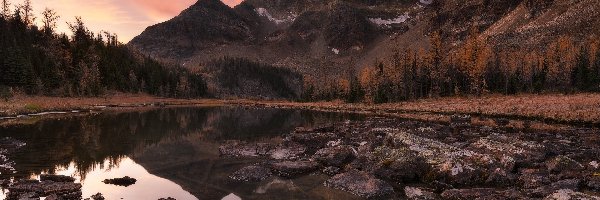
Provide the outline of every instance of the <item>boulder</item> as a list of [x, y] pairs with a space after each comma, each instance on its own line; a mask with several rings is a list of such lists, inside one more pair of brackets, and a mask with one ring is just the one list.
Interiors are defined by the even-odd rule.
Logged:
[[580, 171], [585, 169], [585, 167], [580, 163], [566, 156], [560, 155], [546, 162], [546, 166], [548, 170], [549, 171], [554, 173], [569, 172], [575, 172]]
[[427, 177], [436, 180], [443, 180], [447, 183], [454, 185], [476, 185], [484, 183], [488, 179], [489, 171], [496, 169], [499, 165], [499, 161], [488, 155], [479, 153], [469, 150], [459, 148], [431, 139], [418, 136], [401, 131], [390, 133], [396, 146], [408, 146], [409, 149], [415, 152], [427, 162], [433, 168]]
[[286, 141], [295, 142], [293, 143], [298, 143], [305, 146], [309, 149], [313, 149], [315, 150], [320, 149], [325, 147], [329, 141], [334, 141], [340, 138], [335, 133], [329, 132], [318, 132], [320, 130], [313, 130], [317, 132], [296, 132], [290, 134], [286, 137]]
[[544, 151], [544, 146], [534, 142], [520, 140], [514, 137], [510, 137], [506, 135], [498, 134], [492, 134], [488, 136], [481, 138], [470, 145], [470, 149], [475, 150], [478, 152], [490, 155], [500, 162], [501, 167], [505, 170], [510, 172], [520, 163], [531, 163], [543, 161], [545, 156]]
[[306, 153], [306, 147], [299, 144], [294, 143], [290, 143], [292, 144], [282, 145], [277, 147], [273, 150], [271, 152], [270, 157], [277, 160], [289, 160], [298, 159], [298, 158]]
[[346, 164], [350, 163], [355, 157], [352, 147], [344, 145], [345, 146], [341, 146], [325, 148], [319, 150], [314, 154], [313, 158], [325, 166], [329, 166], [342, 167]]
[[600, 197], [594, 196], [579, 192], [576, 192], [570, 189], [563, 189], [561, 190], [555, 191], [555, 192], [544, 198], [544, 200], [600, 200]]
[[549, 185], [542, 186], [534, 189], [526, 190], [526, 193], [531, 197], [542, 198], [547, 196], [558, 190], [565, 189], [576, 190], [581, 186], [582, 182], [580, 179], [569, 179], [567, 180], [563, 180], [555, 182]]
[[313, 161], [281, 161], [283, 162], [279, 162], [271, 164], [271, 169], [278, 175], [285, 178], [293, 178], [298, 176], [307, 174], [311, 173], [315, 171], [319, 168], [319, 164], [317, 162]]
[[391, 149], [387, 147], [380, 147], [375, 150], [375, 156], [379, 158], [379, 162], [376, 166], [374, 171], [377, 176], [385, 180], [406, 183], [419, 182], [423, 178], [430, 168], [428, 163], [414, 152], [406, 148]]
[[472, 121], [472, 117], [469, 115], [460, 115], [456, 114], [458, 115], [452, 115], [450, 118], [451, 127], [467, 127], [471, 125]]
[[227, 141], [219, 147], [219, 151], [221, 156], [236, 157], [256, 157], [269, 155], [271, 148], [272, 150], [272, 145], [267, 143], [258, 143], [254, 144], [235, 140]]
[[105, 200], [105, 199], [101, 193], [97, 193], [97, 194], [91, 196], [92, 199], [95, 200]]
[[592, 176], [587, 178], [585, 186], [589, 189], [596, 192], [600, 192], [600, 176]]
[[365, 172], [355, 170], [351, 170], [351, 171], [334, 176], [325, 182], [325, 186], [345, 191], [364, 198], [371, 199], [380, 199], [388, 197], [393, 195], [394, 191], [392, 187], [387, 183], [370, 175]]
[[258, 182], [266, 179], [272, 176], [271, 169], [261, 166], [247, 166], [235, 172], [231, 175], [229, 177], [234, 180], [238, 181], [247, 182]]
[[414, 187], [405, 187], [404, 190], [407, 199], [412, 200], [436, 200], [441, 198], [438, 195], [427, 189], [420, 188]]
[[518, 182], [521, 187], [525, 189], [531, 189], [539, 187], [550, 184], [551, 182], [549, 175], [545, 174], [542, 173], [536, 170], [523, 170], [522, 174], [518, 177]]

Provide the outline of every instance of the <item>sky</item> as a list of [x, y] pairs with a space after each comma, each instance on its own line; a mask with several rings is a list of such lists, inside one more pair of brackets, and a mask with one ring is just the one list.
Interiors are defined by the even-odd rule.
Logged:
[[[81, 16], [87, 27], [92, 31], [96, 33], [100, 31], [108, 31], [117, 34], [121, 42], [127, 43], [134, 37], [140, 34], [148, 26], [169, 20], [188, 7], [194, 4], [197, 0], [31, 0], [37, 20], [36, 23], [40, 25], [41, 12], [47, 7], [55, 10], [61, 16], [57, 25], [57, 32], [63, 32], [70, 34], [67, 23], [74, 21], [75, 16]], [[241, 0], [223, 0], [223, 2], [232, 7], [240, 3]], [[24, 0], [9, 0], [14, 5], [21, 4]]]

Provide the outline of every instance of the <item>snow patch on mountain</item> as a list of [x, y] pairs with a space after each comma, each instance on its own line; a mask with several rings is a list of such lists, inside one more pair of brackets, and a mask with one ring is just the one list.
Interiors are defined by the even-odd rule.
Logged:
[[433, 3], [433, 0], [420, 0], [420, 3], [428, 5]]
[[277, 24], [289, 23], [294, 22], [297, 16], [298, 15], [292, 14], [286, 18], [282, 19], [279, 19], [274, 17], [270, 14], [266, 8], [256, 8], [255, 10], [258, 15], [264, 17], [266, 17], [268, 20]]
[[388, 27], [394, 24], [400, 24], [406, 22], [410, 17], [407, 12], [406, 14], [396, 17], [398, 18], [391, 19], [373, 18], [369, 18], [369, 21], [380, 26], [383, 26]]

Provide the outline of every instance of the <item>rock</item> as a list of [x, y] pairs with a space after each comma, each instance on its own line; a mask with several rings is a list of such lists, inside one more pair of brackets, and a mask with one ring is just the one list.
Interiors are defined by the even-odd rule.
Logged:
[[391, 196], [394, 192], [393, 188], [389, 184], [370, 175], [364, 172], [362, 172], [355, 170], [353, 170], [348, 172], [336, 175], [325, 182], [325, 186], [345, 191], [364, 198], [371, 199], [380, 199], [385, 198]]
[[177, 199], [170, 197], [166, 197], [168, 198], [161, 198], [157, 200], [175, 200]]
[[40, 180], [43, 181], [64, 182], [74, 182], [75, 180], [75, 178], [69, 176], [59, 175], [43, 174], [41, 175], [40, 176]]
[[227, 141], [219, 147], [219, 151], [221, 156], [237, 157], [257, 157], [269, 155], [272, 148], [271, 144], [265, 143], [260, 143], [252, 144], [241, 141], [233, 140], [231, 141]]
[[0, 138], [0, 149], [2, 149], [7, 153], [9, 154], [27, 145], [23, 142], [10, 137], [3, 137], [5, 138]]
[[450, 200], [478, 199], [525, 199], [519, 191], [515, 190], [500, 190], [493, 188], [474, 188], [470, 189], [453, 189], [444, 191], [441, 195], [443, 199]]
[[588, 177], [585, 184], [587, 188], [593, 191], [600, 192], [600, 176], [590, 176], [592, 177]]
[[544, 146], [538, 143], [519, 140], [517, 138], [499, 134], [492, 134], [488, 136], [480, 139], [470, 145], [470, 148], [479, 152], [493, 156], [495, 159], [500, 161], [500, 164], [503, 169], [510, 172], [515, 168], [518, 163], [531, 163], [543, 161], [545, 156], [544, 151]]
[[305, 154], [306, 150], [306, 147], [295, 143], [293, 143], [288, 145], [282, 146], [280, 146], [273, 150], [270, 155], [272, 159], [283, 160], [289, 160], [296, 159]]
[[132, 178], [128, 176], [126, 176], [122, 178], [106, 179], [102, 183], [115, 185], [121, 186], [123, 186], [127, 187], [136, 183], [138, 181], [134, 178]]
[[271, 164], [271, 167], [274, 172], [278, 175], [282, 177], [289, 178], [293, 178], [298, 176], [307, 174], [311, 173], [315, 171], [319, 168], [319, 164], [317, 162], [311, 161], [282, 161], [284, 162], [280, 162]]
[[519, 175], [518, 182], [519, 184], [522, 188], [527, 189], [531, 189], [539, 187], [550, 184], [551, 182], [549, 175], [541, 173], [537, 171], [533, 170], [522, 170], [524, 171], [520, 177]]
[[92, 199], [95, 200], [105, 200], [105, 199], [101, 193], [97, 193], [97, 194], [91, 196]]
[[405, 194], [409, 200], [435, 200], [440, 199], [437, 194], [434, 193], [426, 189], [419, 188], [413, 187], [405, 187], [404, 190]]
[[584, 170], [585, 168], [582, 164], [566, 156], [564, 156], [560, 155], [549, 161], [546, 164], [548, 171], [556, 173], [565, 172], [574, 172]]
[[472, 117], [469, 115], [452, 115], [450, 118], [451, 127], [467, 127], [471, 125], [472, 121]]
[[500, 162], [488, 155], [477, 153], [472, 151], [459, 148], [431, 139], [421, 137], [401, 131], [390, 134], [397, 146], [408, 146], [409, 149], [415, 152], [427, 162], [432, 168], [429, 178], [436, 180], [445, 180], [448, 184], [467, 185], [475, 185], [483, 183], [488, 179], [489, 170], [496, 169]]
[[580, 179], [569, 179], [567, 180], [563, 180], [555, 182], [549, 185], [542, 186], [534, 189], [528, 190], [526, 191], [528, 195], [528, 196], [533, 197], [542, 198], [547, 196], [558, 190], [564, 189], [577, 190], [580, 186], [582, 182]]
[[351, 162], [355, 157], [352, 147], [348, 146], [339, 146], [335, 147], [324, 148], [319, 150], [314, 154], [313, 158], [325, 166], [329, 166], [342, 167], [346, 164]]
[[341, 172], [341, 168], [332, 166], [328, 166], [330, 167], [325, 167], [322, 171], [323, 173], [327, 175], [332, 176], [339, 174]]
[[338, 139], [339, 138], [336, 134], [329, 132], [318, 132], [320, 130], [313, 130], [317, 132], [295, 132], [287, 136], [286, 139], [288, 141], [298, 143], [305, 146], [309, 149], [313, 149], [315, 150], [320, 149], [325, 147], [329, 141], [333, 141]]
[[[52, 194], [48, 196], [44, 199], [47, 200], [60, 200], [58, 196], [56, 194]], [[36, 200], [38, 199], [37, 197]], [[23, 199], [18, 199], [21, 200]]]
[[418, 182], [423, 178], [430, 168], [429, 164], [427, 164], [425, 160], [412, 151], [407, 148], [391, 149], [387, 147], [380, 147], [375, 150], [375, 156], [380, 159], [375, 171], [375, 174], [380, 178], [397, 182], [407, 183]]
[[8, 187], [9, 194], [8, 195], [8, 199], [18, 199], [23, 195], [28, 194], [29, 196], [33, 195], [37, 197], [42, 197], [49, 196], [53, 194], [57, 195], [59, 199], [81, 199], [81, 189], [82, 185], [80, 183], [64, 182], [58, 182], [48, 181], [40, 182], [36, 180], [21, 180]]
[[509, 186], [513, 185], [516, 181], [517, 180], [517, 176], [513, 174], [506, 172], [504, 169], [498, 168], [492, 172], [489, 176], [486, 182], [486, 183], [490, 185], [505, 186]]
[[506, 118], [496, 118], [495, 120], [494, 118], [494, 123], [495, 121], [496, 125], [501, 126], [507, 126], [510, 122], [510, 120]]
[[588, 195], [580, 192], [576, 192], [570, 189], [563, 189], [557, 191], [550, 195], [544, 198], [544, 200], [600, 200], [600, 197]]
[[600, 168], [600, 164], [596, 161], [593, 161], [588, 164], [594, 169], [596, 169]]
[[266, 179], [272, 176], [271, 169], [265, 167], [259, 166], [247, 166], [235, 172], [231, 175], [229, 177], [234, 180], [246, 182], [258, 182]]

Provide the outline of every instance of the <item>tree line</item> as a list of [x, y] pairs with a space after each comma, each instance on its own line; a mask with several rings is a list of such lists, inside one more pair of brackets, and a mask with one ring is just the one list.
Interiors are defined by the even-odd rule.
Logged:
[[474, 29], [459, 47], [450, 50], [443, 45], [442, 39], [438, 33], [431, 34], [430, 39], [431, 45], [428, 50], [399, 49], [395, 50], [392, 56], [365, 67], [359, 72], [350, 74], [325, 85], [309, 78], [305, 80], [305, 90], [302, 98], [307, 101], [340, 99], [344, 99], [349, 102], [361, 102], [382, 103], [404, 101], [425, 98], [464, 95], [480, 95], [490, 93], [510, 94], [525, 93], [549, 93], [600, 92], [600, 39], [596, 37], [590, 37], [586, 39], [577, 41], [568, 36], [562, 36], [542, 48], [535, 49], [519, 48], [505, 48], [490, 46], [481, 39]]
[[154, 95], [183, 98], [204, 96], [206, 92], [206, 85], [200, 74], [196, 74], [177, 66], [168, 66], [150, 58], [143, 56], [132, 51], [124, 44], [120, 43], [116, 34], [104, 31], [99, 33], [91, 32], [80, 17], [76, 17], [74, 22], [68, 23], [72, 35], [68, 36], [64, 33], [55, 33], [56, 25], [60, 16], [53, 10], [46, 8], [41, 14], [41, 27], [34, 23], [36, 18], [30, 0], [25, 0], [23, 4], [12, 6], [8, 0], [2, 0], [0, 20], [0, 92], [4, 98], [9, 93], [20, 92], [33, 95], [69, 96], [96, 96], [111, 91], [129, 92], [133, 93], [142, 92]]

